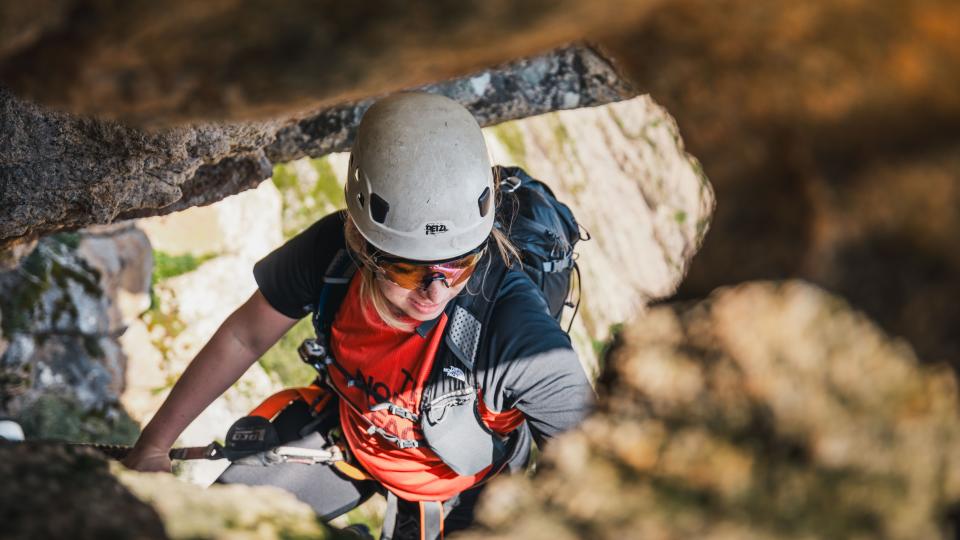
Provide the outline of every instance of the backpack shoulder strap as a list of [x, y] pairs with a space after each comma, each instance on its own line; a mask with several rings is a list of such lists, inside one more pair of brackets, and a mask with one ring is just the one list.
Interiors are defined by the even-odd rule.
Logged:
[[356, 265], [346, 248], [337, 251], [324, 273], [323, 284], [317, 302], [313, 307], [313, 326], [318, 336], [325, 335], [332, 324], [337, 312], [345, 297], [351, 280], [357, 269]]
[[480, 348], [481, 338], [490, 319], [495, 300], [507, 271], [507, 267], [496, 253], [488, 253], [487, 260], [482, 268], [477, 270], [479, 291], [475, 294], [467, 295], [455, 304], [444, 342], [469, 371], [474, 369], [476, 357]]

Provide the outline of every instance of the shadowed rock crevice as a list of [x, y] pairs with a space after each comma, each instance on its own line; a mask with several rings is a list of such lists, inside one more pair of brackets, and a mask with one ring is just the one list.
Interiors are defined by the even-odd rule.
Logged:
[[[921, 271], [900, 271], [930, 259], [930, 253], [956, 253], [951, 239], [959, 236], [955, 184], [960, 175], [960, 162], [945, 158], [960, 145], [960, 11], [951, 0], [840, 2], [835, 0], [752, 2], [748, 0], [681, 0], [660, 5], [632, 30], [603, 41], [604, 48], [640, 91], [647, 92], [675, 117], [691, 153], [700, 160], [717, 191], [718, 208], [709, 235], [680, 291], [683, 298], [701, 298], [717, 287], [757, 279], [805, 278], [856, 301], [892, 333], [907, 337], [927, 361], [947, 360], [960, 370], [960, 339], [942, 323], [924, 327], [908, 322], [919, 314], [926, 321], [956, 321], [956, 311], [935, 300], [924, 305], [919, 298], [955, 295], [954, 287]], [[896, 237], [897, 249], [876, 249], [877, 238]], [[948, 256], [946, 273], [958, 274], [960, 265]], [[922, 215], [929, 225], [917, 228], [914, 217]]]
[[[156, 130], [142, 130], [107, 121], [82, 118], [39, 108], [0, 88], [0, 112], [5, 120], [0, 126], [0, 250], [51, 232], [113, 222], [118, 219], [163, 214], [213, 202], [255, 186], [270, 175], [271, 162], [285, 161], [308, 155], [316, 157], [349, 148], [358, 121], [372, 100], [351, 103], [316, 112], [295, 120], [202, 125]], [[472, 111], [483, 126], [555, 110], [591, 106], [631, 97], [633, 92], [604, 59], [587, 47], [571, 47], [478, 73], [466, 78], [433, 85], [426, 88], [457, 99]]]
[[19, 95], [56, 109], [147, 124], [218, 120], [243, 120], [281, 117], [453, 78], [508, 61], [538, 55], [564, 44], [625, 29], [645, 14], [658, 1], [592, 0], [538, 0], [525, 2], [445, 0], [423, 3], [389, 1], [373, 4], [297, 0], [280, 4], [255, 0], [234, 1], [214, 0], [198, 4], [189, 0], [174, 0], [160, 5], [150, 1], [47, 0], [38, 8], [6, 6], [0, 34], [0, 78]]

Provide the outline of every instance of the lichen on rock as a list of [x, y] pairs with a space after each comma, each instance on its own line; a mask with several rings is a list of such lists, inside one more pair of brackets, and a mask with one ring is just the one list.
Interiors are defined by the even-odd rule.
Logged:
[[66, 438], [83, 441], [130, 442], [139, 430], [119, 405], [118, 398], [123, 388], [125, 359], [115, 339], [122, 330], [119, 316], [111, 317], [110, 312], [116, 309], [115, 300], [104, 295], [104, 287], [109, 286], [111, 274], [95, 268], [78, 250], [83, 240], [80, 234], [60, 234], [40, 241], [37, 247], [17, 268], [0, 274], [0, 311], [4, 312], [2, 331], [10, 344], [0, 357], [0, 411], [21, 420], [29, 438]]

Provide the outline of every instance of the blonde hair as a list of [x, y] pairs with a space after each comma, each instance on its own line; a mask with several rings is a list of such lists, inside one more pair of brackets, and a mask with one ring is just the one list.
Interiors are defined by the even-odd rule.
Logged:
[[[376, 284], [377, 276], [375, 270], [376, 266], [372, 251], [367, 241], [361, 234], [350, 217], [346, 214], [344, 226], [344, 235], [348, 249], [359, 264], [361, 275], [360, 291], [359, 292], [362, 305], [371, 305], [384, 323], [393, 328], [409, 331], [411, 324], [403, 321], [395, 308], [390, 303]], [[499, 255], [507, 267], [511, 267], [514, 261], [520, 261], [519, 252], [503, 231], [494, 226], [491, 232], [490, 238], [496, 245]], [[361, 309], [365, 317], [368, 313], [366, 309]]]

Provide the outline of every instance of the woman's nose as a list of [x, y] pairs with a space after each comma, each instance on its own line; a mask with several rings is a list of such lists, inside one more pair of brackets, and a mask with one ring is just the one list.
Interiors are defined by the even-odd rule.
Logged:
[[422, 289], [422, 294], [428, 298], [432, 303], [438, 303], [442, 298], [446, 287], [443, 281], [439, 279], [430, 282], [430, 284], [424, 289]]

